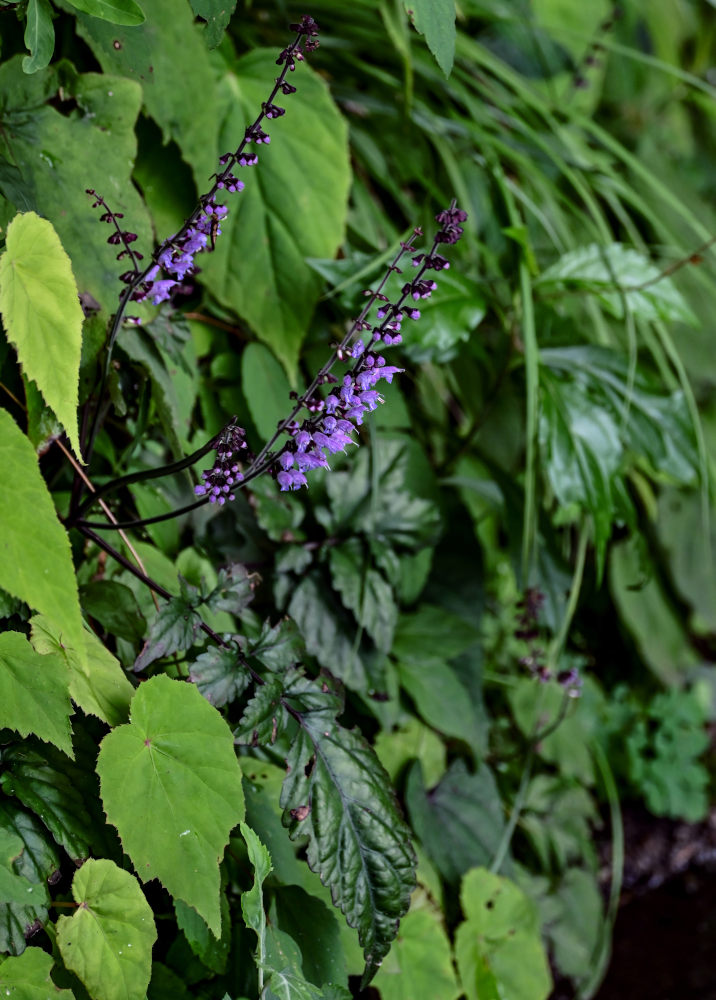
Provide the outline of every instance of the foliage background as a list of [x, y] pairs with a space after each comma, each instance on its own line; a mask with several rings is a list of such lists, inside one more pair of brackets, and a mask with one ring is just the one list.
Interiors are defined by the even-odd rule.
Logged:
[[[702, 820], [713, 796], [708, 728], [714, 721], [716, 606], [711, 489], [716, 414], [713, 397], [714, 16], [707, 0], [636, 3], [470, 0], [454, 5], [364, 0], [338, 5], [317, 0], [310, 12], [321, 25], [321, 48], [295, 74], [296, 87], [215, 248], [179, 309], [138, 307], [142, 326], [122, 329], [109, 384], [112, 405], [88, 471], [94, 484], [170, 461], [202, 445], [235, 415], [257, 450], [287, 410], [289, 391], [308, 382], [402, 238], [454, 198], [470, 214], [464, 238], [400, 349], [403, 374], [365, 428], [362, 446], [298, 496], [279, 494], [275, 482], [261, 479], [221, 513], [206, 508], [131, 532], [133, 548], [152, 579], [184, 601], [170, 630], [140, 582], [72, 529], [68, 534], [86, 631], [71, 600], [27, 590], [18, 566], [68, 566], [65, 535], [34, 533], [47, 496], [14, 432], [25, 431], [61, 517], [69, 511], [73, 471], [56, 442], [62, 425], [73, 443], [74, 400], [48, 397], [47, 358], [10, 332], [0, 345], [4, 481], [0, 488], [0, 540], [3, 544], [2, 751], [0, 948], [0, 983], [40, 986], [49, 977], [76, 997], [145, 996], [176, 995], [255, 997], [263, 981], [251, 958], [260, 939], [269, 990], [281, 996], [358, 995], [363, 959], [357, 940], [281, 825], [280, 791], [288, 749], [264, 737], [252, 746], [246, 672], [215, 655], [177, 621], [197, 610], [216, 632], [239, 634], [251, 662], [281, 673], [300, 661], [312, 677], [325, 670], [345, 686], [342, 740], [356, 727], [374, 747], [397, 792], [418, 853], [417, 888], [397, 938], [372, 986], [382, 998], [547, 997], [554, 979], [582, 997], [594, 996], [606, 968], [623, 861], [620, 809], [639, 800], [655, 815]], [[85, 307], [79, 387], [80, 415], [92, 388], [120, 269], [84, 190], [94, 186], [125, 219], [144, 251], [176, 230], [268, 92], [288, 24], [305, 5], [240, 1], [224, 33], [227, 5], [145, 0], [142, 24], [120, 24], [81, 12], [84, 5], [31, 0], [0, 9], [0, 227], [24, 211], [49, 219], [67, 253]], [[213, 706], [198, 744], [180, 740], [181, 766], [225, 768], [227, 785], [179, 789], [180, 806], [213, 818], [205, 833], [214, 859], [193, 887], [178, 878], [187, 858], [132, 815], [118, 775], [135, 775], [129, 801], [146, 801], [148, 791], [121, 740], [138, 739], [140, 709], [179, 720], [203, 709], [173, 702], [166, 678], [188, 678]], [[100, 909], [113, 892], [142, 962], [97, 972], [72, 899]], [[112, 507], [119, 520], [153, 517], [192, 501], [187, 472], [125, 487]], [[27, 28], [42, 9], [54, 19], [54, 48], [48, 69], [26, 63], [43, 47]], [[247, 825], [239, 835], [240, 791], [227, 722], [237, 742]], [[377, 811], [393, 809], [384, 781], [371, 771]], [[20, 904], [15, 878], [30, 882], [42, 905]], [[50, 358], [59, 379], [79, 338]], [[609, 844], [609, 880], [600, 879], [599, 845]], [[136, 882], [145, 849], [156, 881]], [[149, 635], [140, 687], [132, 668]], [[141, 919], [157, 920], [152, 968], [150, 937]], [[75, 934], [85, 960], [70, 959]], [[157, 653], [161, 626], [172, 636]]]

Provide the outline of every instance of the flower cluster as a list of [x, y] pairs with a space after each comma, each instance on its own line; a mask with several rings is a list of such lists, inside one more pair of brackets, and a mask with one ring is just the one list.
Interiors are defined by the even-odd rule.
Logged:
[[[127, 257], [131, 260], [133, 270], [126, 272], [134, 276], [139, 270], [138, 262], [143, 259], [143, 255], [130, 245], [138, 239], [137, 234], [121, 228], [118, 221], [124, 217], [122, 212], [113, 212], [102, 197], [92, 188], [88, 188], [85, 192], [94, 199], [92, 206], [94, 208], [100, 207], [104, 209], [99, 221], [115, 226], [107, 241], [111, 245], [121, 245], [122, 249], [117, 255], [117, 260], [122, 260]], [[124, 275], [120, 280], [125, 280]]]
[[237, 460], [251, 460], [246, 441], [244, 429], [233, 423], [222, 431], [216, 443], [216, 459], [212, 468], [201, 473], [203, 482], [195, 487], [194, 491], [197, 496], [202, 497], [206, 496], [209, 502], [223, 505], [226, 501], [236, 499], [231, 489], [244, 478]]

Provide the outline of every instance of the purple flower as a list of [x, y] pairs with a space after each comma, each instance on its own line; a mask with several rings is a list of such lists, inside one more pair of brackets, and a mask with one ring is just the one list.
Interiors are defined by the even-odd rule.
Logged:
[[169, 299], [173, 290], [180, 284], [176, 280], [170, 279], [155, 281], [152, 285], [150, 293], [153, 304], [157, 305]]

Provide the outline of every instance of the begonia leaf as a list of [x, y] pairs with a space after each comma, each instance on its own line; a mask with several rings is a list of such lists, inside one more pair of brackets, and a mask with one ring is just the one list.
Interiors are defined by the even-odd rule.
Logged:
[[73, 1000], [72, 990], [58, 988], [51, 979], [53, 961], [51, 956], [38, 947], [31, 947], [26, 949], [22, 955], [5, 959], [0, 966], [0, 991], [2, 995], [20, 1000]]
[[72, 710], [69, 692], [69, 672], [66, 664], [60, 656], [53, 654], [42, 655], [36, 652], [24, 636], [17, 632], [0, 633], [0, 725], [14, 729], [24, 736], [32, 732], [67, 753], [70, 757], [74, 756], [71, 739], [70, 717]]

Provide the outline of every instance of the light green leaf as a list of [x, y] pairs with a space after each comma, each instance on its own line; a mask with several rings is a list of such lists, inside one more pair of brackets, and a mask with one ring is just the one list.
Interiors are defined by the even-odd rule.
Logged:
[[24, 845], [19, 836], [0, 827], [0, 903], [26, 905], [33, 900], [32, 894], [37, 892], [38, 902], [44, 902], [43, 896], [47, 894], [45, 888], [41, 883], [33, 885], [28, 879], [15, 871], [14, 863], [20, 857]]
[[55, 39], [51, 8], [48, 0], [29, 0], [24, 41], [31, 54], [23, 58], [23, 72], [31, 74], [46, 67], [51, 60], [54, 48]]
[[409, 14], [417, 31], [424, 35], [429, 48], [446, 77], [450, 76], [454, 59], [456, 37], [455, 16], [455, 0], [403, 0], [406, 10]]
[[[202, 280], [222, 304], [243, 316], [286, 368], [291, 378], [295, 373], [299, 349], [321, 288], [321, 278], [304, 262], [306, 257], [332, 257], [342, 241], [350, 180], [346, 124], [332, 100], [326, 83], [304, 63], [290, 78], [299, 90], [285, 99], [286, 116], [268, 123], [272, 142], [258, 147], [260, 164], [244, 173], [246, 188], [230, 205], [215, 252], [205, 258]], [[258, 50], [241, 58], [222, 82], [221, 95], [225, 110], [220, 142], [221, 149], [235, 149], [276, 76], [275, 51]]]
[[192, 9], [195, 15], [202, 17], [207, 22], [206, 37], [206, 43], [209, 48], [215, 48], [221, 40], [225, 29], [229, 23], [236, 7], [236, 0], [190, 0]]
[[29, 442], [6, 411], [0, 409], [0, 560], [0, 587], [47, 615], [66, 641], [81, 646], [83, 629], [76, 582], [68, 538], [64, 529], [60, 524], [50, 495], [40, 473], [36, 454]]
[[81, 351], [83, 314], [70, 261], [51, 223], [31, 211], [14, 217], [7, 230], [5, 252], [0, 259], [0, 309], [8, 338], [15, 347], [25, 374], [36, 382], [45, 400], [64, 426], [76, 455], [80, 458], [80, 449], [77, 416], [79, 373]]
[[438, 997], [442, 1000], [454, 1000], [461, 993], [453, 967], [450, 943], [439, 915], [425, 909], [410, 912], [401, 922], [398, 935], [375, 980], [375, 986], [383, 1000], [433, 1000]]
[[497, 987], [493, 995], [508, 997], [512, 1000], [545, 1000], [551, 990], [552, 982], [548, 964], [540, 936], [538, 916], [534, 905], [514, 883], [483, 868], [475, 868], [468, 872], [462, 882], [460, 897], [466, 921], [457, 928], [455, 947], [458, 969], [467, 1000], [483, 1000], [486, 991], [480, 989], [480, 982], [493, 979]]
[[152, 911], [135, 877], [107, 859], [87, 860], [74, 876], [72, 887], [73, 898], [79, 905], [73, 916], [60, 916], [57, 925], [57, 942], [65, 965], [77, 975], [95, 1000], [143, 1000], [150, 979], [152, 947], [157, 937]]
[[219, 713], [190, 685], [159, 675], [142, 684], [133, 698], [129, 724], [115, 729], [103, 739], [97, 765], [101, 783], [101, 795], [108, 820], [117, 827], [124, 846], [143, 882], [157, 877], [171, 894], [195, 908], [217, 938], [221, 933], [219, 863], [233, 827], [243, 819], [244, 809], [241, 774], [235, 755], [231, 732]]
[[23, 635], [17, 632], [0, 633], [0, 725], [17, 730], [23, 737], [32, 732], [74, 757], [71, 739], [70, 717], [72, 710], [68, 688], [69, 674], [66, 663], [56, 654], [41, 655], [37, 653]]
[[635, 315], [648, 321], [681, 322], [697, 325], [698, 321], [670, 276], [661, 276], [661, 270], [639, 251], [615, 242], [606, 246], [591, 244], [566, 253], [540, 276], [536, 288], [550, 293], [554, 288], [581, 289], [595, 295], [606, 310], [618, 319], [624, 319], [624, 302]]
[[73, 993], [67, 989], [57, 989], [50, 975], [53, 965], [52, 957], [38, 947], [29, 947], [21, 956], [7, 958], [0, 966], [0, 993], [11, 1000], [73, 1000]]
[[145, 16], [140, 7], [134, 0], [66, 0], [76, 9], [92, 16], [118, 25], [135, 26], [144, 23]]
[[287, 416], [293, 404], [289, 397], [291, 388], [283, 367], [267, 347], [259, 343], [250, 343], [243, 351], [241, 365], [242, 388], [251, 416], [263, 442], [268, 441], [275, 431], [278, 422]]
[[409, 716], [395, 728], [379, 732], [375, 738], [374, 749], [394, 784], [407, 761], [417, 760], [421, 762], [423, 773], [427, 787], [433, 787], [446, 771], [446, 746], [436, 733], [414, 716]]
[[[82, 644], [77, 646], [64, 639], [62, 631], [44, 615], [36, 615], [31, 620], [31, 639], [34, 649], [41, 654], [53, 653], [61, 657], [67, 665], [69, 673], [69, 692], [71, 699], [87, 713], [94, 715], [113, 726], [126, 721], [134, 689], [118, 661], [91, 631], [84, 629], [82, 635]], [[78, 650], [82, 650], [82, 658]]]

